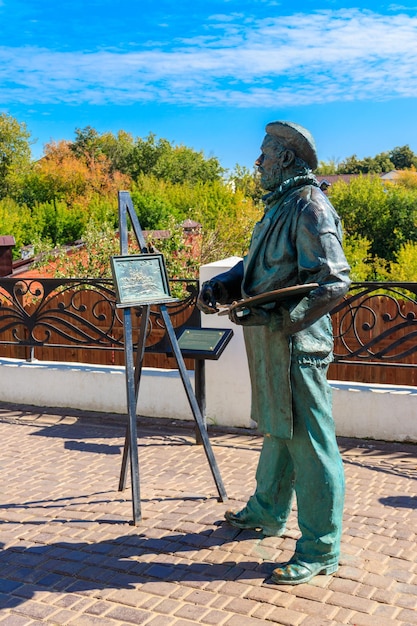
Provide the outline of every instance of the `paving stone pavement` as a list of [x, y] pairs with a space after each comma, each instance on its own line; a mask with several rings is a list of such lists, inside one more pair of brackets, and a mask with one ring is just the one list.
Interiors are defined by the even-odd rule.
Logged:
[[222, 522], [224, 509], [241, 507], [252, 492], [261, 438], [246, 431], [210, 430], [210, 439], [230, 501], [218, 502], [217, 491], [202, 447], [195, 444], [191, 425], [164, 420], [139, 420], [139, 450], [142, 520], [139, 526], [131, 526], [132, 510], [130, 487], [120, 493], [118, 486], [125, 427], [122, 419], [70, 411], [0, 404], [1, 477], [0, 498], [0, 626], [31, 626], [41, 624], [82, 626], [173, 625], [259, 626], [264, 625], [308, 626], [348, 624], [359, 626], [417, 625], [417, 445], [339, 439], [347, 480], [341, 565], [336, 575], [315, 577], [312, 582], [294, 587], [269, 584], [268, 578], [275, 565], [290, 558], [298, 534], [295, 509], [284, 537], [267, 538], [255, 532], [239, 531]]

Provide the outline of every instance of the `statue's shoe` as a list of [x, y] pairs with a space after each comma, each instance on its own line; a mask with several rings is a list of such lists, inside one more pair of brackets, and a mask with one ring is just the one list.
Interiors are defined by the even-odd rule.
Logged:
[[276, 568], [273, 572], [271, 578], [275, 584], [290, 585], [295, 585], [308, 582], [317, 575], [329, 575], [335, 573], [338, 568], [338, 563], [328, 564], [299, 562], [294, 560], [289, 562], [281, 567]]
[[285, 526], [275, 526], [265, 522], [258, 518], [246, 507], [240, 511], [236, 512], [229, 510], [225, 512], [225, 519], [231, 525], [241, 529], [249, 529], [262, 532], [266, 536], [281, 536], [285, 530]]

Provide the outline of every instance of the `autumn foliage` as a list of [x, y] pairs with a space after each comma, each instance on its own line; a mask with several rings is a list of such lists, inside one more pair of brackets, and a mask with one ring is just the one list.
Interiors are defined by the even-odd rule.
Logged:
[[[165, 254], [171, 275], [184, 278], [196, 275], [200, 264], [231, 256], [243, 256], [248, 248], [254, 223], [263, 216], [262, 194], [257, 173], [237, 165], [233, 172], [224, 171], [216, 157], [206, 158], [203, 153], [183, 145], [176, 145], [151, 133], [146, 138], [134, 137], [125, 131], [99, 133], [93, 128], [76, 129], [74, 141], [52, 141], [45, 146], [42, 158], [33, 162], [30, 155], [30, 134], [24, 124], [5, 114], [0, 114], [0, 234], [13, 235], [16, 242], [14, 255], [19, 258], [22, 246], [33, 244], [37, 253], [53, 252], [56, 270], [62, 275], [99, 276], [108, 271], [108, 256], [117, 252], [118, 190], [129, 190], [142, 228], [150, 232], [156, 246]], [[414, 275], [417, 264], [417, 157], [407, 145], [362, 161], [353, 156], [339, 165], [321, 163], [318, 171], [327, 174], [336, 170], [358, 174], [349, 184], [340, 182], [331, 186], [328, 193], [344, 224], [346, 254], [351, 265], [353, 280], [394, 280]], [[198, 246], [190, 245], [181, 225], [186, 219], [200, 224]], [[83, 241], [86, 253], [80, 257], [57, 256], [61, 247]], [[380, 172], [392, 167], [403, 170], [391, 184], [381, 180]], [[158, 238], [158, 230], [169, 231], [169, 237]]]

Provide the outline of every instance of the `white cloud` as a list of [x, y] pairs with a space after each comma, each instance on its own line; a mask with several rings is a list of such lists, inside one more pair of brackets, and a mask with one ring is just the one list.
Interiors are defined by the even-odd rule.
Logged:
[[37, 48], [0, 47], [0, 101], [5, 104], [13, 102], [28, 103], [128, 103], [155, 100], [174, 103], [192, 103], [198, 105], [227, 104], [237, 106], [277, 107], [293, 103], [302, 104], [336, 101], [417, 96], [417, 18], [402, 14], [387, 16], [359, 10], [340, 10], [265, 19], [256, 21], [239, 15], [215, 16], [199, 37], [174, 41], [171, 46], [132, 52], [102, 51], [90, 52], [78, 51], [66, 52]]

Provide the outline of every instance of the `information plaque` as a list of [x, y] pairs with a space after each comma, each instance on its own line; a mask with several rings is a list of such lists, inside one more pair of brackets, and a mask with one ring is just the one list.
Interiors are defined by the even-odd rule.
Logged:
[[196, 359], [201, 358], [210, 360], [217, 360], [224, 350], [233, 335], [233, 329], [197, 328], [184, 328], [178, 338], [178, 344], [183, 356]]

